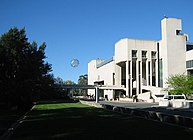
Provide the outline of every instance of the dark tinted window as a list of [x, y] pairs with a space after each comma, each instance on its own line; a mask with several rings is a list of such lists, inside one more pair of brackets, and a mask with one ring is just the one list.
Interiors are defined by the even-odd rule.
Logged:
[[185, 99], [184, 96], [174, 96], [174, 99]]

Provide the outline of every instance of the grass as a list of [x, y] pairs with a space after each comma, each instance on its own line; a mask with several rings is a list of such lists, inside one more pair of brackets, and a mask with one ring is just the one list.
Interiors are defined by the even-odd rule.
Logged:
[[18, 119], [20, 118], [22, 114], [25, 114], [22, 112], [18, 111], [4, 110], [0, 110], [0, 137], [12, 124], [13, 123]]
[[176, 127], [158, 122], [150, 121], [123, 114], [118, 113], [105, 110], [101, 108], [96, 108], [80, 104], [81, 103], [72, 103], [52, 102], [48, 103], [43, 102], [36, 105], [33, 109], [27, 116], [23, 123], [18, 127], [11, 138], [13, 140], [35, 140], [44, 139], [49, 140], [62, 139], [60, 140], [69, 139], [85, 139], [94, 140], [103, 139], [107, 140], [114, 139], [127, 139], [131, 138], [140, 139], [159, 139], [178, 138], [188, 139], [193, 138], [193, 132], [180, 127]]

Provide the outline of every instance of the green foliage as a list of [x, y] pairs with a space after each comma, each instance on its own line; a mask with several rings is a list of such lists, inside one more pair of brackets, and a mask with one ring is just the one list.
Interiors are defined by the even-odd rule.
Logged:
[[[86, 74], [84, 75], [80, 75], [78, 80], [78, 84], [81, 85], [87, 85], [88, 83], [88, 75]], [[85, 89], [79, 89], [79, 95], [84, 96], [88, 95], [87, 94], [87, 90]]]
[[[78, 94], [78, 89], [71, 89], [69, 90], [68, 88], [68, 92], [66, 89], [66, 91], [69, 95], [67, 96], [73, 96]], [[76, 85], [76, 83], [70, 80], [67, 80], [63, 82], [65, 83], [63, 84], [68, 85]]]
[[86, 74], [84, 75], [80, 75], [78, 80], [78, 84], [81, 85], [87, 85], [88, 83], [88, 75]]
[[45, 57], [46, 59], [45, 52], [46, 44], [44, 43], [38, 47], [37, 43], [35, 42], [32, 43], [28, 42], [28, 38], [26, 36], [25, 30], [24, 28], [20, 30], [16, 28], [12, 28], [6, 33], [0, 36], [0, 92], [1, 90], [0, 96], [1, 100], [6, 101], [11, 105], [15, 105], [22, 106], [29, 104], [43, 96], [48, 90], [49, 92], [53, 83], [53, 77], [49, 73], [52, 69], [50, 64], [44, 61]]
[[168, 86], [168, 89], [166, 89], [170, 92], [168, 93], [175, 94], [182, 94], [182, 93], [186, 95], [189, 95], [193, 93], [193, 76], [189, 75], [172, 75], [168, 78], [167, 82]]
[[67, 80], [63, 82], [65, 83], [63, 84], [68, 85], [75, 85], [76, 83], [70, 80]]

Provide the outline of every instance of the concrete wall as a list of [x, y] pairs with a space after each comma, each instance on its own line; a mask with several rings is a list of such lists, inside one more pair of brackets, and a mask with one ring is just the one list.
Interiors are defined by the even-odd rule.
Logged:
[[141, 58], [141, 51], [147, 51], [147, 59], [150, 60], [151, 58], [151, 51], [157, 51], [157, 41], [153, 40], [148, 40], [132, 39], [128, 39], [128, 52], [129, 50], [128, 60], [132, 60], [132, 53], [131, 55], [132, 51], [130, 50], [137, 50], [138, 52], [137, 54], [138, 60], [141, 60], [142, 56]]
[[127, 43], [127, 39], [122, 39], [116, 43], [115, 46], [115, 63], [123, 62], [123, 61], [127, 60], [128, 55], [128, 51], [126, 50], [128, 50], [127, 46], [128, 48]]
[[[102, 60], [92, 60], [88, 65], [88, 84], [90, 85], [94, 85], [94, 82], [100, 81], [104, 81], [104, 85], [113, 85], [113, 73], [115, 73], [115, 62], [113, 61], [102, 66], [98, 68], [97, 69], [97, 64], [101, 63], [102, 62], [104, 61]], [[111, 98], [113, 91], [111, 90], [104, 90], [104, 95], [108, 95], [109, 98]], [[88, 92], [88, 94], [95, 94], [95, 90], [93, 89], [89, 89]], [[120, 69], [116, 70], [119, 71], [119, 70]]]
[[193, 50], [189, 50], [191, 51], [187, 51], [186, 54], [186, 61], [193, 60]]
[[[93, 60], [88, 63], [88, 85], [94, 85], [94, 81], [97, 81], [98, 77], [96, 65], [104, 61], [102, 60], [96, 59], [98, 60]], [[88, 89], [88, 94], [91, 95], [95, 95], [95, 89]]]
[[161, 21], [162, 33], [162, 39], [160, 42], [160, 57], [162, 58], [163, 62], [163, 87], [167, 87], [166, 83], [167, 79], [170, 75], [179, 74], [186, 74], [186, 36], [182, 34], [178, 34], [177, 36], [176, 32], [177, 30], [181, 31], [182, 29], [181, 19], [171, 18], [165, 18]]
[[97, 75], [98, 72], [96, 66], [98, 64], [104, 61], [102, 60], [96, 59], [98, 60], [92, 60], [92, 61], [88, 63], [88, 85], [93, 85], [94, 83], [92, 82], [97, 81], [98, 77], [98, 73]]
[[113, 90], [104, 90], [104, 98], [106, 94], [108, 96], [108, 100], [112, 100], [113, 98]]
[[137, 56], [138, 54], [138, 59], [141, 60], [141, 51], [144, 50], [142, 51], [146, 51], [148, 52], [147, 57], [148, 55], [148, 60], [150, 60], [151, 56], [151, 51], [157, 51], [157, 42], [159, 41], [151, 40], [147, 40], [133, 39], [125, 38], [127, 39], [122, 39], [115, 44], [115, 61], [116, 65], [118, 63], [123, 62], [127, 60], [132, 60], [132, 51], [130, 50], [136, 50], [138, 51]]

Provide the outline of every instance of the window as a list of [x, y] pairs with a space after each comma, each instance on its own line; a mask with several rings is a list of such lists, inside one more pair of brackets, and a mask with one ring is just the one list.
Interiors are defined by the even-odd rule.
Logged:
[[186, 51], [188, 51], [193, 50], [193, 45], [191, 44], [187, 44], [186, 47]]
[[151, 57], [152, 59], [156, 59], [156, 51], [152, 51], [151, 53]]
[[185, 99], [185, 97], [183, 96], [174, 96], [174, 99]]
[[152, 86], [156, 86], [156, 60], [153, 59], [152, 62]]
[[132, 50], [132, 57], [135, 58], [137, 57], [137, 50]]
[[[142, 63], [142, 80], [143, 78], [146, 82], [147, 79], [146, 78], [146, 70], [147, 72], [146, 67], [146, 61], [148, 60], [143, 60]], [[144, 84], [147, 85], [147, 84], [148, 83]]]
[[113, 73], [113, 85], [115, 85], [115, 73]]
[[163, 63], [161, 58], [159, 61], [159, 65], [158, 78], [158, 85], [159, 87], [163, 87]]
[[169, 96], [165, 96], [164, 99], [170, 100], [173, 99], [173, 96], [167, 95]]
[[180, 35], [180, 30], [176, 30], [176, 35]]
[[142, 51], [142, 58], [146, 58], [147, 51]]
[[193, 60], [188, 60], [190, 61], [186, 61], [186, 68], [190, 68], [193, 67]]

